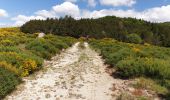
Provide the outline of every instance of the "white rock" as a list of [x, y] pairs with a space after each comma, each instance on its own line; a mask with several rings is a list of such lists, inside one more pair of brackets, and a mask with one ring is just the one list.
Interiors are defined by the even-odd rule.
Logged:
[[38, 36], [38, 38], [43, 38], [45, 35], [45, 33], [39, 33]]

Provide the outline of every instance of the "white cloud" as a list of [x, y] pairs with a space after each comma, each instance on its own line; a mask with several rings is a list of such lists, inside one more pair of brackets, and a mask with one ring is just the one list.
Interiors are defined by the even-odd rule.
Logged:
[[95, 0], [65, 0], [63, 1], [75, 3], [79, 1], [86, 2], [88, 3], [88, 6], [93, 7], [95, 7], [97, 5], [97, 1]]
[[88, 0], [88, 5], [92, 7], [95, 7], [97, 4], [96, 0]]
[[170, 5], [159, 7], [151, 8], [140, 12], [133, 9], [123, 10], [120, 9], [118, 10], [111, 8], [113, 9], [105, 9], [90, 11], [86, 9], [87, 10], [81, 9], [78, 7], [79, 6], [70, 2], [65, 2], [61, 4], [59, 4], [57, 5], [52, 7], [51, 10], [41, 10], [34, 13], [35, 14], [31, 16], [19, 15], [14, 18], [11, 19], [14, 21], [15, 21], [15, 25], [21, 25], [30, 20], [35, 19], [40, 19], [44, 20], [49, 17], [50, 18], [54, 18], [54, 17], [58, 18], [62, 16], [69, 15], [77, 19], [84, 18], [97, 18], [107, 16], [111, 16], [113, 15], [119, 17], [130, 17], [134, 18], [143, 19], [148, 21], [157, 22], [161, 22], [170, 21]]
[[0, 17], [7, 17], [8, 15], [8, 14], [5, 10], [1, 9], [0, 10]]
[[16, 27], [11, 23], [0, 23], [0, 28], [9, 27]]
[[16, 21], [14, 24], [14, 26], [18, 26], [23, 25], [25, 22], [35, 19], [39, 20], [37, 19], [45, 20], [45, 18], [41, 16], [27, 16], [23, 15], [19, 15], [16, 17], [12, 18], [12, 20]]
[[170, 5], [166, 5], [168, 6], [157, 7], [153, 8], [143, 11], [141, 15], [143, 15], [143, 19], [150, 21], [156, 21], [161, 22], [170, 21]]
[[54, 6], [53, 9], [53, 10], [56, 14], [57, 15], [61, 16], [70, 15], [74, 17], [76, 17], [80, 15], [80, 10], [78, 6], [79, 5], [76, 5], [70, 2], [65, 2], [59, 5]]
[[66, 0], [64, 1], [73, 2], [77, 2], [77, 0]]
[[22, 25], [26, 22], [34, 19], [38, 19], [45, 20], [47, 18], [59, 18], [59, 16], [72, 15], [70, 16], [76, 17], [80, 16], [80, 10], [78, 6], [70, 2], [65, 2], [59, 5], [57, 5], [53, 7], [52, 8], [50, 11], [44, 10], [40, 10], [34, 13], [36, 14], [32, 16], [20, 15], [18, 15], [18, 16], [11, 19], [15, 21], [15, 24], [13, 25], [20, 26]]
[[168, 6], [157, 7], [148, 9], [140, 12], [133, 10], [120, 10], [110, 9], [106, 9], [91, 11], [85, 10], [82, 12], [82, 16], [80, 17], [91, 18], [97, 18], [101, 17], [115, 15], [113, 16], [122, 17], [130, 17], [135, 18], [142, 19], [153, 22], [163, 22], [170, 21], [170, 5], [166, 5]]
[[97, 18], [101, 17], [114, 15], [118, 17], [135, 17], [136, 13], [134, 10], [121, 10], [107, 9], [102, 9], [104, 10], [100, 10], [98, 11], [96, 10], [91, 12], [86, 10], [87, 11], [83, 11], [82, 17], [89, 18]]
[[6, 25], [5, 23], [0, 23], [0, 28], [3, 27], [7, 26]]
[[38, 11], [35, 13], [37, 16], [41, 16], [45, 18], [53, 18], [58, 17], [56, 18], [67, 15], [72, 15], [70, 16], [76, 17], [80, 15], [80, 10], [78, 6], [79, 5], [74, 4], [70, 2], [65, 2], [63, 3], [52, 7], [52, 9], [48, 11], [46, 10], [42, 10]]
[[131, 6], [135, 4], [136, 2], [136, 0], [100, 0], [100, 4], [102, 5], [113, 6]]
[[35, 14], [38, 16], [41, 16], [45, 18], [52, 18], [56, 17], [55, 12], [53, 11], [41, 10], [39, 12], [38, 10]]

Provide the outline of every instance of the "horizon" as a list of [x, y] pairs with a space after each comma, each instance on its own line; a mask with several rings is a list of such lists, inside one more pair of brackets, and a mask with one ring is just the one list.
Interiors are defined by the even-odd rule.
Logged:
[[159, 22], [157, 23], [164, 22], [169, 22], [170, 20], [170, 0], [160, 0], [156, 1], [152, 0], [149, 1], [145, 0], [120, 0], [122, 1], [116, 0], [49, 0], [44, 1], [36, 0], [37, 1], [29, 0], [24, 0], [22, 1], [16, 0], [12, 2], [8, 0], [4, 0], [6, 1], [0, 1], [0, 27], [18, 27], [31, 20], [38, 19], [44, 20], [48, 18], [59, 18], [64, 16], [67, 15], [71, 16], [76, 19], [85, 18], [98, 18], [108, 16], [114, 16], [123, 18], [125, 17], [129, 17], [133, 18], [140, 19], [151, 22]]

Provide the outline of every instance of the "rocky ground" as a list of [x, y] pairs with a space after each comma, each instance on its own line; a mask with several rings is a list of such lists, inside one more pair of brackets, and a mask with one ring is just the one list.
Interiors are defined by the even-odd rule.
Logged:
[[[17, 87], [16, 91], [15, 91], [6, 97], [5, 100], [115, 100], [120, 95], [125, 92], [127, 92], [131, 93], [135, 91], [135, 89], [129, 85], [134, 81], [130, 80], [124, 80], [113, 78], [113, 77], [109, 75], [109, 71], [101, 58], [94, 50], [90, 49], [87, 43], [83, 44], [85, 45], [79, 46], [80, 43], [76, 43], [75, 45], [61, 53], [60, 55], [55, 55], [57, 56], [53, 57], [51, 61], [45, 61], [44, 68], [43, 70], [23, 79], [24, 83]], [[144, 90], [144, 95], [147, 96], [151, 96], [146, 92]]]

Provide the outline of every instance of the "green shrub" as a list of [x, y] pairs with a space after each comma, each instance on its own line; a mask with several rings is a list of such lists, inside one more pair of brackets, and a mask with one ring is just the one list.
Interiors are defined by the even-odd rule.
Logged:
[[76, 42], [76, 39], [75, 39], [71, 37], [67, 37], [55, 36], [51, 34], [47, 35], [43, 38], [50, 41], [52, 41], [50, 42], [54, 45], [56, 45], [60, 44], [61, 45], [62, 43], [62, 47], [63, 45], [66, 49], [68, 46], [72, 46], [72, 44]]
[[55, 45], [55, 48], [59, 49], [59, 50], [68, 48], [69, 46], [67, 44], [60, 40], [59, 42], [59, 40], [55, 41], [49, 40], [49, 44], [50, 42], [54, 47]]
[[0, 52], [0, 61], [5, 61], [10, 64], [15, 65], [19, 67], [20, 63], [22, 60], [22, 59], [17, 53], [13, 52]]
[[74, 39], [70, 38], [66, 38], [68, 37], [64, 38], [60, 37], [51, 35], [46, 35], [45, 37], [40, 39], [36, 39], [26, 44], [26, 49], [29, 50], [30, 50], [35, 54], [41, 57], [46, 59], [50, 59], [54, 54], [59, 53], [59, 51], [68, 47], [74, 43]]
[[15, 66], [18, 68], [21, 66], [26, 59], [31, 59], [35, 61], [37, 61], [35, 62], [39, 65], [37, 66], [41, 66], [43, 61], [43, 59], [42, 59], [37, 56], [30, 53], [22, 52], [18, 53], [14, 52], [0, 52], [0, 61], [6, 61], [6, 62]]
[[147, 58], [138, 58], [134, 59], [131, 59], [119, 61], [117, 65], [116, 63], [117, 70], [121, 76], [125, 77], [129, 77], [144, 76], [151, 77], [159, 79], [170, 79], [170, 62], [168, 61], [163, 60], [159, 59]]
[[0, 52], [17, 52], [17, 53], [21, 52], [21, 50], [15, 46], [0, 46]]
[[105, 55], [106, 59], [106, 63], [108, 63], [112, 65], [112, 66], [116, 64], [120, 61], [126, 59], [128, 57], [134, 57], [135, 55], [133, 51], [127, 48], [123, 48], [125, 49], [122, 49], [118, 51], [113, 53], [109, 52], [106, 51], [104, 55]]
[[[91, 46], [92, 47], [97, 51], [101, 51], [99, 52], [105, 60], [106, 64], [111, 65], [111, 66], [116, 68], [116, 70], [115, 74], [122, 77], [127, 78], [141, 77], [141, 76], [153, 79], [157, 81], [160, 85], [165, 87], [170, 90], [170, 61], [170, 50], [169, 48], [154, 46], [150, 45], [144, 46], [146, 45], [135, 44], [119, 42], [112, 39], [107, 39], [97, 40], [91, 39], [89, 42]], [[168, 92], [166, 97], [168, 98], [169, 94]]]
[[20, 78], [18, 78], [18, 76], [14, 73], [11, 71], [7, 69], [6, 69], [4, 65], [2, 66], [0, 63], [0, 99], [1, 99], [14, 89], [15, 89], [16, 85], [18, 85], [20, 82]]
[[142, 40], [140, 36], [136, 34], [129, 34], [127, 37], [127, 41], [130, 43], [134, 43], [138, 44], [142, 42]]
[[15, 44], [13, 41], [9, 40], [2, 40], [0, 43], [1, 45], [8, 46], [14, 46]]
[[36, 35], [27, 34], [20, 32], [19, 28], [2, 28], [4, 29], [0, 29], [1, 34], [0, 35], [0, 99], [1, 99], [10, 92], [16, 88], [14, 87], [20, 83], [20, 77], [23, 77], [31, 74], [35, 71], [41, 68], [43, 63], [43, 58], [48, 59], [49, 59], [61, 50], [61, 49], [66, 48], [72, 45], [75, 41], [75, 39], [67, 37], [60, 37], [52, 35], [46, 35], [44, 38], [38, 39]]
[[102, 39], [104, 40], [91, 40], [90, 43], [93, 47], [100, 50], [102, 55], [108, 65], [115, 66], [117, 67], [120, 74], [125, 77], [136, 76], [145, 76], [150, 77], [154, 76], [156, 78], [161, 79], [161, 78], [165, 79], [169, 79], [170, 77], [169, 78], [170, 65], [168, 61], [170, 60], [170, 49], [168, 48], [159, 47], [155, 46], [142, 46], [144, 45], [125, 43], [119, 42], [112, 40], [108, 40]]
[[31, 50], [33, 50], [33, 54], [34, 53], [39, 56], [43, 58], [50, 59], [52, 55], [53, 55], [58, 51], [60, 51], [58, 49], [53, 46], [53, 45], [49, 43], [50, 42], [45, 40], [45, 39], [35, 39], [35, 40], [31, 42], [26, 45], [26, 49]]
[[22, 67], [21, 65], [22, 71], [21, 76], [27, 76], [34, 71], [38, 69], [37, 63], [33, 60], [29, 59], [28, 59], [24, 61]]
[[168, 93], [168, 89], [163, 86], [162, 86], [155, 81], [151, 79], [147, 78], [145, 78], [141, 77], [137, 79], [137, 83], [136, 81], [133, 85], [135, 88], [141, 89], [145, 89], [154, 91], [158, 94], [166, 95]]

